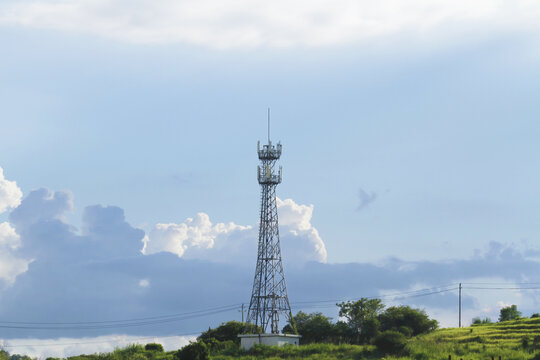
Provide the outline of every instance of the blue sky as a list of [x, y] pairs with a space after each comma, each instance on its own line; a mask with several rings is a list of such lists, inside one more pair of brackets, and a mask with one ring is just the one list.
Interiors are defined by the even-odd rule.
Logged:
[[[31, 283], [57, 284], [66, 275], [59, 252], [74, 257], [72, 272], [91, 284], [100, 281], [84, 264], [106, 262], [142, 288], [151, 289], [168, 271], [148, 265], [147, 274], [141, 274], [139, 261], [154, 265], [164, 255], [180, 282], [186, 267], [193, 273], [213, 265], [231, 279], [241, 276], [231, 291], [212, 293], [233, 303], [248, 301], [255, 256], [259, 193], [256, 177], [256, 141], [266, 139], [266, 108], [272, 111], [272, 139], [283, 142], [284, 181], [277, 190], [281, 200], [282, 236], [291, 300], [324, 299], [329, 290], [339, 299], [470, 281], [506, 282], [537, 281], [539, 224], [538, 122], [540, 87], [538, 24], [540, 7], [528, 1], [498, 2], [486, 0], [474, 4], [414, 1], [407, 5], [388, 0], [372, 4], [366, 1], [250, 3], [232, 0], [217, 6], [214, 1], [151, 2], [30, 0], [0, 4], [0, 125], [0, 165], [5, 177], [0, 219], [5, 225], [0, 241], [10, 254], [0, 269], [0, 303], [9, 311], [21, 311], [43, 322], [56, 317], [54, 293], [43, 311], [34, 312], [18, 296], [33, 296]], [[538, 294], [501, 292], [490, 298], [470, 297], [469, 317], [484, 313], [495, 318], [501, 304], [519, 302], [525, 313], [537, 310]], [[133, 308], [121, 310], [124, 317], [180, 312], [173, 304], [159, 304], [149, 295], [139, 294]], [[346, 283], [316, 292], [306, 286], [309, 276], [341, 279], [345, 275], [362, 279], [351, 291]], [[425, 308], [447, 326], [455, 326], [451, 296], [447, 308], [435, 306], [437, 301], [410, 303]], [[111, 295], [98, 304], [115, 310], [120, 299], [134, 289], [103, 288]], [[192, 287], [169, 292], [171, 300], [190, 290], [195, 302], [176, 303], [188, 312], [206, 295]], [[1, 332], [1, 338], [54, 338], [73, 334], [13, 333]], [[175, 333], [169, 328], [125, 332], [131, 336]], [[226, 314], [207, 322], [217, 323], [234, 315]], [[40, 273], [39, 268], [58, 268], [57, 272]], [[103, 336], [107, 333], [81, 333], [76, 336]], [[196, 323], [174, 328], [192, 330]], [[145, 238], [149, 251], [140, 255]], [[491, 258], [502, 271], [490, 268]], [[462, 264], [469, 272], [454, 270]]]

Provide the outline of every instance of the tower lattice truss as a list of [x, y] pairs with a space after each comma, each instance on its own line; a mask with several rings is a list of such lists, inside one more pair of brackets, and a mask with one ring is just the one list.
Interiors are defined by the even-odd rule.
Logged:
[[282, 179], [282, 169], [276, 170], [276, 162], [280, 158], [282, 147], [279, 142], [275, 147], [270, 141], [262, 147], [258, 143], [258, 156], [261, 164], [258, 168], [258, 181], [261, 186], [261, 204], [257, 262], [253, 285], [251, 300], [248, 311], [247, 322], [259, 326], [265, 334], [270, 326], [269, 331], [274, 334], [279, 333], [279, 319], [281, 314], [290, 315], [291, 311], [286, 289], [286, 285], [281, 255], [276, 198], [276, 188]]

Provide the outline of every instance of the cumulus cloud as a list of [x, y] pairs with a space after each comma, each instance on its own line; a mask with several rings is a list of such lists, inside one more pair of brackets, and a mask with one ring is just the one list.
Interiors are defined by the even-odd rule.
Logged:
[[507, 30], [538, 30], [538, 17], [540, 13], [540, 4], [530, 0], [499, 1], [495, 0], [478, 0], [474, 2], [463, 0], [452, 1], [414, 0], [409, 1], [391, 0], [372, 1], [364, 0], [278, 0], [270, 2], [255, 2], [247, 0], [159, 0], [118, 1], [108, 0], [80, 0], [75, 2], [62, 0], [33, 0], [21, 2], [12, 0], [4, 3], [0, 8], [0, 23], [11, 25], [86, 33], [133, 43], [183, 43], [215, 48], [257, 47], [261, 46], [278, 47], [305, 46], [310, 47], [345, 44], [407, 33], [423, 37], [451, 34], [457, 30], [466, 31], [471, 28], [482, 29], [488, 33], [498, 29]]
[[63, 221], [67, 212], [73, 210], [73, 195], [68, 191], [52, 191], [42, 188], [31, 192], [28, 195], [20, 205], [10, 213], [10, 221], [17, 227], [27, 227], [35, 223], [57, 220]]
[[[256, 256], [258, 229], [251, 226], [238, 225], [232, 222], [213, 224], [207, 214], [201, 212], [194, 218], [189, 218], [181, 223], [158, 223], [143, 240], [144, 244], [143, 253], [148, 254], [163, 252], [169, 252], [186, 259], [199, 259], [230, 263], [247, 262], [252, 263]], [[325, 245], [318, 232], [311, 223], [313, 211], [313, 205], [298, 205], [291, 199], [282, 200], [278, 198], [277, 203], [281, 233], [281, 243], [285, 261], [301, 263], [308, 261], [326, 261], [327, 255]]]
[[4, 212], [10, 208], [16, 208], [20, 204], [22, 196], [23, 195], [21, 189], [17, 185], [15, 181], [11, 181], [7, 180], [4, 176], [3, 170], [0, 166], [0, 214]]
[[251, 226], [245, 226], [237, 225], [231, 222], [227, 224], [223, 223], [212, 224], [208, 215], [204, 213], [198, 213], [195, 218], [188, 218], [182, 223], [161, 223], [157, 224], [143, 240], [144, 244], [143, 253], [148, 254], [164, 251], [173, 253], [181, 257], [183, 256], [190, 257], [186, 252], [197, 252], [197, 250], [208, 250], [216, 247], [216, 242], [227, 241], [227, 237], [235, 233], [251, 230]]
[[28, 265], [30, 261], [17, 257], [16, 251], [21, 245], [20, 237], [10, 225], [9, 223], [5, 222], [0, 223], [0, 279], [4, 281], [9, 285], [13, 284], [17, 276], [27, 271]]
[[317, 229], [311, 223], [314, 207], [313, 205], [301, 205], [296, 203], [291, 199], [282, 200], [277, 198], [277, 203], [283, 251], [285, 258], [289, 258], [293, 261], [305, 262], [309, 261], [326, 262], [327, 258], [327, 254], [326, 247]]

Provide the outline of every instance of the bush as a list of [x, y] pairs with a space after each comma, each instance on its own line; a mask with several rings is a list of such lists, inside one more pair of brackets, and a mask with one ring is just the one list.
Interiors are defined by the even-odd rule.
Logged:
[[527, 336], [523, 336], [521, 340], [522, 346], [524, 349], [528, 349], [529, 345], [529, 338]]
[[197, 339], [202, 341], [207, 342], [212, 338], [218, 341], [234, 341], [238, 345], [240, 344], [240, 340], [237, 336], [246, 332], [251, 333], [258, 333], [262, 332], [260, 328], [255, 326], [256, 325], [242, 323], [237, 321], [230, 321], [222, 324], [220, 326], [214, 329], [209, 329], [201, 334]]
[[533, 313], [531, 316], [531, 318], [536, 318], [540, 317], [540, 313]]
[[185, 346], [179, 350], [175, 353], [175, 357], [180, 360], [205, 360], [209, 359], [209, 349], [203, 341], [196, 341], [198, 342], [193, 342]]
[[398, 331], [388, 330], [381, 333], [374, 338], [373, 342], [379, 352], [386, 354], [402, 354], [405, 352], [405, 348], [407, 341], [405, 335]]
[[145, 345], [145, 350], [148, 351], [153, 351], [164, 352], [164, 349], [162, 345], [158, 343], [150, 343]]
[[480, 318], [480, 317], [476, 317], [472, 319], [472, 325], [479, 325], [492, 324], [492, 323], [491, 319], [487, 317], [483, 319]]

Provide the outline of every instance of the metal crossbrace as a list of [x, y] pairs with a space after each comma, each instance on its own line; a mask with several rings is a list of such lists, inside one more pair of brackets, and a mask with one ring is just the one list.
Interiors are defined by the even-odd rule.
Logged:
[[248, 311], [247, 324], [253, 324], [260, 327], [263, 333], [267, 332], [268, 326], [271, 333], [275, 334], [279, 333], [279, 319], [281, 314], [289, 315], [291, 311], [287, 293], [281, 255], [276, 196], [276, 188], [282, 179], [282, 172], [281, 167], [276, 173], [276, 162], [280, 158], [282, 146], [278, 143], [275, 147], [270, 141], [261, 149], [259, 144], [258, 154], [261, 163], [258, 169], [258, 180], [261, 187], [261, 202], [257, 262], [253, 284], [252, 294]]

